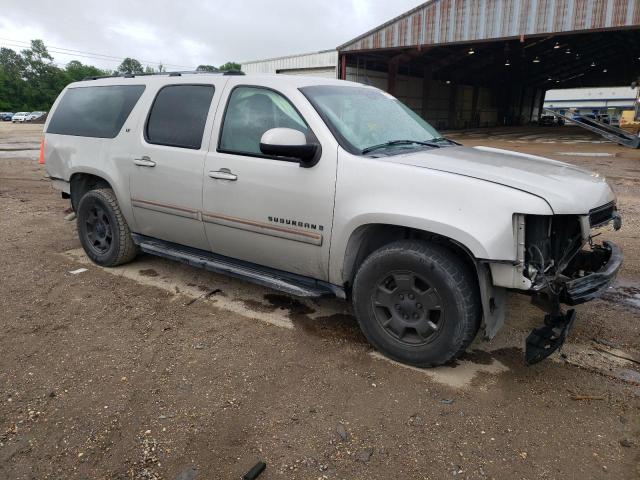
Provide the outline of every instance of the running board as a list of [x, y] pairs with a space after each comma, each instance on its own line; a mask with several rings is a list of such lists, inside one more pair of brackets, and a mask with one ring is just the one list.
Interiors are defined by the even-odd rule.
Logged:
[[215, 254], [210, 252], [173, 243], [138, 234], [132, 234], [133, 241], [143, 252], [183, 263], [195, 267], [245, 280], [299, 297], [316, 297], [335, 296], [341, 298], [346, 298], [344, 289], [335, 285], [310, 278], [250, 263]]
[[640, 148], [640, 137], [624, 130], [598, 121], [585, 116], [572, 118], [549, 109], [544, 109], [547, 113], [562, 117], [567, 122], [571, 122], [583, 128], [598, 134], [611, 141], [630, 148]]

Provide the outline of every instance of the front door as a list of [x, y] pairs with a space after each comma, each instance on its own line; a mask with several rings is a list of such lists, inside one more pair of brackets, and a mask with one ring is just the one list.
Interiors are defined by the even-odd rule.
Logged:
[[207, 122], [212, 122], [213, 114], [209, 114], [215, 92], [214, 84], [176, 84], [162, 87], [158, 92], [146, 120], [136, 153], [131, 160], [134, 164], [130, 183], [131, 201], [139, 233], [171, 242], [208, 250], [208, 244], [201, 219], [203, 172], [208, 134]]
[[[319, 127], [320, 120], [299, 91], [293, 90], [287, 93], [298, 101], [296, 108], [287, 95], [264, 86], [242, 85], [242, 77], [229, 81], [222, 101], [226, 104], [225, 115], [216, 120], [211, 146], [205, 162], [202, 216], [210, 246], [215, 253], [318, 279], [327, 280], [335, 185], [337, 147], [329, 133]], [[308, 140], [319, 141], [323, 150], [319, 162], [311, 168], [302, 168], [298, 162], [266, 156], [260, 152], [260, 139], [265, 131], [278, 127], [292, 128], [304, 132]], [[304, 112], [315, 121], [315, 133], [303, 115]]]

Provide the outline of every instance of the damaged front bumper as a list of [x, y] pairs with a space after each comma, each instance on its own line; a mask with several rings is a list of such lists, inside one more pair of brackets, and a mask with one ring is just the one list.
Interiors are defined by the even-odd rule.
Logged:
[[561, 308], [560, 304], [574, 306], [597, 298], [603, 294], [615, 278], [624, 258], [620, 249], [614, 243], [605, 241], [602, 245], [592, 246], [590, 251], [580, 250], [561, 274], [551, 282], [547, 279], [542, 289], [539, 285], [534, 285], [534, 289], [538, 288], [532, 299], [533, 303], [539, 306], [547, 312], [542, 327], [534, 329], [526, 339], [525, 361], [529, 365], [537, 363], [546, 358], [561, 347], [564, 343], [576, 319], [576, 312], [572, 309], [565, 313]]
[[606, 241], [601, 245], [593, 245], [590, 250], [580, 250], [561, 273], [553, 276], [538, 276], [530, 291], [532, 295], [532, 302], [548, 313], [554, 315], [560, 313], [560, 304], [574, 306], [600, 297], [614, 280], [623, 260], [621, 249], [611, 242]]
[[611, 242], [606, 241], [601, 245], [593, 246], [591, 251], [580, 250], [563, 273], [569, 275], [569, 279], [561, 283], [560, 303], [572, 306], [577, 305], [597, 298], [603, 294], [615, 278], [623, 260], [621, 249]]

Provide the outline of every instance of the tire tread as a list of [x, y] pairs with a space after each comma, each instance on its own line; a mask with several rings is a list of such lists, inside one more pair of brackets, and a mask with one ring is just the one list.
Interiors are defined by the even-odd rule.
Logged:
[[421, 263], [428, 265], [434, 263], [451, 278], [458, 294], [462, 296], [462, 320], [458, 322], [461, 327], [456, 329], [456, 336], [451, 343], [453, 348], [447, 351], [443, 357], [442, 361], [414, 364], [423, 367], [431, 367], [451, 362], [461, 355], [473, 341], [480, 327], [481, 321], [481, 303], [477, 284], [474, 282], [475, 276], [463, 261], [455, 257], [455, 254], [440, 244], [415, 239], [397, 241], [382, 247], [367, 257], [358, 270], [354, 282], [354, 302], [358, 295], [359, 276], [361, 272], [365, 272], [369, 266], [384, 257], [391, 255], [413, 255]]
[[[102, 187], [91, 190], [86, 193], [92, 193], [100, 197], [102, 201], [112, 209], [117, 223], [116, 227], [118, 238], [118, 250], [114, 258], [104, 265], [110, 267], [121, 265], [132, 261], [136, 256], [138, 252], [138, 248], [132, 239], [131, 232], [120, 208], [114, 192], [111, 188]], [[78, 221], [81, 219], [78, 216]]]

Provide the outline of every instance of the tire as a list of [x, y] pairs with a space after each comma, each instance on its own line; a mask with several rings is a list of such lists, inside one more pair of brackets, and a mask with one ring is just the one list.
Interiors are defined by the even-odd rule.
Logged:
[[107, 267], [112, 267], [129, 262], [134, 259], [137, 254], [137, 248], [132, 239], [130, 230], [117, 202], [116, 196], [111, 188], [98, 188], [87, 192], [80, 199], [77, 211], [77, 228], [80, 241], [88, 257], [96, 264]]
[[476, 336], [480, 326], [482, 315], [480, 295], [474, 272], [452, 253], [442, 246], [418, 240], [401, 240], [385, 246], [371, 254], [363, 263], [356, 274], [353, 291], [353, 305], [360, 328], [370, 343], [383, 354], [397, 361], [420, 367], [430, 367], [449, 363], [464, 352]]

